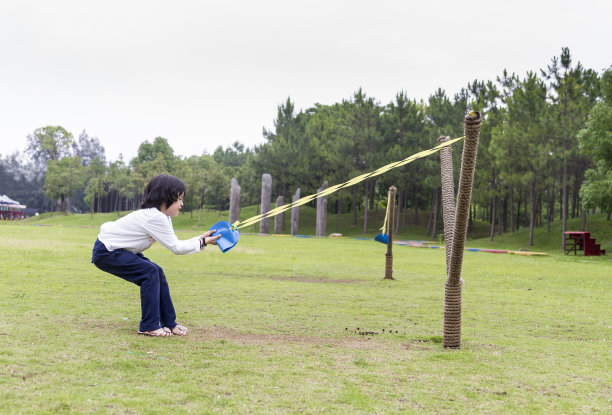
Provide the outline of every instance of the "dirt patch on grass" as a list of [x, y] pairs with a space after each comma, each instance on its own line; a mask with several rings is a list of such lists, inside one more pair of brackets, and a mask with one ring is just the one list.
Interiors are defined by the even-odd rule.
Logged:
[[366, 337], [354, 338], [350, 337], [340, 338], [326, 338], [313, 336], [303, 335], [268, 334], [246, 333], [241, 333], [229, 328], [221, 327], [192, 329], [188, 335], [199, 341], [207, 341], [224, 340], [243, 345], [263, 345], [274, 344], [316, 346], [328, 346], [340, 348], [359, 349], [369, 350], [374, 349], [386, 349], [395, 348], [392, 343], [380, 341], [370, 337]]

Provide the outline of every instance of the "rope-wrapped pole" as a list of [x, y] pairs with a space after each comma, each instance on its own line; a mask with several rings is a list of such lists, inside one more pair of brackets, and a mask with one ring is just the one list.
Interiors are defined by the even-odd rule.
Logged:
[[[453, 164], [452, 155], [452, 149], [449, 145], [440, 149], [441, 182], [442, 188], [442, 202], [444, 225], [444, 234], [446, 261], [446, 276], [448, 276], [452, 246], [455, 217], [454, 186]], [[451, 137], [445, 136], [441, 136], [437, 139], [439, 144], [449, 141]]]
[[386, 256], [385, 276], [384, 279], [394, 279], [392, 275], [393, 271], [393, 255], [392, 251], [393, 243], [393, 229], [395, 210], [395, 205], [396, 187], [391, 185], [388, 192], [388, 207], [387, 230], [388, 240]]
[[466, 238], [472, 189], [475, 169], [480, 130], [482, 119], [479, 112], [472, 111], [465, 118], [464, 122], [465, 140], [463, 149], [461, 169], [456, 208], [452, 247], [449, 270], [445, 286], [443, 347], [460, 348], [461, 326], [461, 292], [463, 281], [461, 277], [461, 271]]

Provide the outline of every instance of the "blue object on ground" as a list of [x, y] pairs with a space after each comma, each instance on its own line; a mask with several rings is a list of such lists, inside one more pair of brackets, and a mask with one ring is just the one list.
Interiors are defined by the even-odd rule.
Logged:
[[237, 243], [239, 239], [239, 230], [232, 230], [229, 222], [225, 221], [219, 221], [209, 228], [217, 230], [211, 236], [222, 235], [216, 242], [220, 249], [224, 253], [234, 247]]
[[389, 238], [387, 234], [381, 234], [383, 233], [376, 235], [375, 240], [382, 243], [387, 244], [389, 243]]

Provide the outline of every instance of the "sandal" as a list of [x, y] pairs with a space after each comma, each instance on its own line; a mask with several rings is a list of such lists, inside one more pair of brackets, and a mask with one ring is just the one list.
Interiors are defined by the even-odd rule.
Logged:
[[152, 331], [138, 331], [138, 334], [147, 336], [160, 337], [165, 337], [172, 336], [173, 334], [163, 328], [162, 328]]
[[177, 324], [174, 328], [171, 329], [171, 333], [174, 335], [182, 336], [186, 336], [188, 334], [188, 330], [186, 327]]

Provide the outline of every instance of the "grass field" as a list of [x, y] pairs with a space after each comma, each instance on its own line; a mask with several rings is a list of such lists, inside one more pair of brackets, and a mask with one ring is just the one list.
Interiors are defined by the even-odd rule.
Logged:
[[[351, 239], [268, 237], [243, 234], [237, 247], [224, 254], [214, 247], [198, 255], [175, 256], [157, 245], [144, 253], [165, 268], [180, 323], [191, 328], [187, 338], [148, 338], [136, 335], [140, 311], [138, 287], [97, 270], [90, 262], [91, 248], [100, 223], [117, 218], [115, 214], [42, 217], [19, 224], [0, 223], [0, 413], [173, 413], [611, 413], [612, 257], [565, 256], [557, 250], [561, 238], [537, 234], [534, 250], [550, 252], [545, 258], [466, 252], [464, 262], [462, 349], [448, 351], [441, 346], [445, 251], [395, 246], [394, 251], [394, 281], [383, 281], [385, 246], [376, 242]], [[174, 221], [180, 238], [193, 237], [219, 218], [212, 212], [203, 216], [199, 230], [187, 213]], [[519, 234], [500, 237], [491, 245], [513, 249], [524, 246]], [[468, 245], [485, 246], [487, 238], [468, 241]]]

